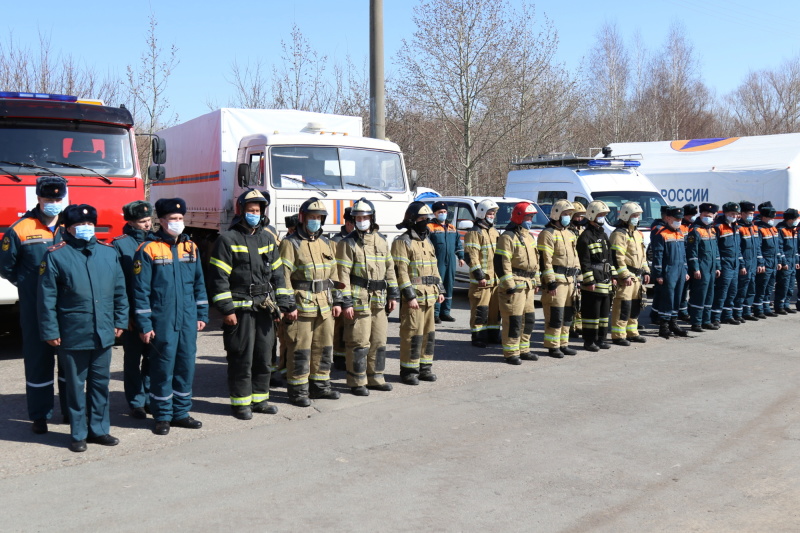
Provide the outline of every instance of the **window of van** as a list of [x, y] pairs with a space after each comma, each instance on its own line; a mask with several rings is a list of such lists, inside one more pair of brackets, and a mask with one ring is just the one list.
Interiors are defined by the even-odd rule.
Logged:
[[662, 197], [658, 194], [653, 192], [633, 191], [614, 191], [610, 192], [596, 192], [592, 194], [594, 199], [605, 202], [611, 211], [607, 217], [607, 221], [612, 225], [616, 223], [619, 210], [624, 203], [633, 202], [637, 203], [642, 207], [643, 211], [639, 223], [639, 227], [649, 228], [654, 220], [660, 217], [660, 210], [662, 205], [666, 205]]
[[574, 201], [582, 204], [584, 208], [587, 208], [590, 201], [587, 199], [581, 196], [575, 196]]
[[567, 191], [539, 191], [538, 196], [537, 203], [541, 208], [545, 215], [549, 217], [549, 214], [552, 207], [558, 200], [567, 199]]

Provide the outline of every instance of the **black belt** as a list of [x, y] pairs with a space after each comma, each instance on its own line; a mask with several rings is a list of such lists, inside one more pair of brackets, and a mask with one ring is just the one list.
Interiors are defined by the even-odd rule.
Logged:
[[411, 280], [412, 284], [419, 285], [437, 285], [441, 282], [439, 277], [435, 276], [422, 276], [420, 277], [412, 278]]
[[635, 275], [637, 276], [641, 276], [643, 273], [644, 272], [643, 269], [639, 269], [631, 267], [627, 267], [628, 271], [629, 271]]
[[306, 290], [315, 293], [323, 292], [336, 287], [336, 283], [332, 280], [327, 279], [323, 280], [291, 280], [293, 289], [298, 290]]
[[354, 275], [351, 274], [350, 279], [351, 284], [367, 289], [369, 291], [373, 291], [384, 290], [388, 288], [388, 282], [385, 280], [373, 280]]
[[580, 272], [580, 268], [573, 268], [561, 266], [554, 266], [553, 268], [555, 273], [562, 274], [566, 276], [571, 277], [577, 276]]
[[243, 286], [231, 288], [231, 292], [250, 296], [258, 296], [271, 293], [272, 286], [268, 284], [252, 284], [248, 286]]
[[527, 271], [520, 269], [512, 268], [512, 274], [516, 276], [528, 278], [535, 278], [537, 272], [533, 271]]

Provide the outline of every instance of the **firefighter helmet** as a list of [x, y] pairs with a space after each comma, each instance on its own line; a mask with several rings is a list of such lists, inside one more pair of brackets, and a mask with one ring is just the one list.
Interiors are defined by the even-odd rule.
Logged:
[[578, 202], [572, 202], [573, 208], [573, 216], [576, 215], [585, 215], [587, 211], [587, 210], [583, 205], [582, 203]]
[[245, 213], [245, 207], [247, 203], [257, 203], [261, 204], [261, 216], [263, 217], [266, 213], [266, 208], [269, 204], [269, 200], [264, 195], [261, 191], [252, 188], [248, 188], [239, 195], [235, 207], [235, 214], [241, 216]]
[[352, 217], [359, 216], [373, 216], [373, 220], [374, 222], [375, 211], [374, 204], [370, 201], [363, 197], [356, 201], [352, 207], [350, 213]]
[[490, 199], [485, 199], [477, 204], [476, 211], [476, 217], [481, 219], [485, 219], [487, 214], [489, 210], [495, 210], [499, 209], [498, 204], [494, 201]]
[[[574, 208], [571, 202], [567, 200], [558, 200], [552, 207], [550, 213], [550, 219], [555, 220], [559, 220], [562, 214], [569, 214], [570, 216]], [[568, 211], [571, 213], [564, 213]]]
[[429, 206], [422, 202], [418, 201], [414, 201], [408, 206], [404, 215], [403, 222], [397, 225], [398, 229], [409, 228], [413, 227], [414, 224], [419, 216], [426, 215], [428, 219], [433, 218], [433, 212]]
[[511, 218], [511, 222], [518, 225], [522, 224], [526, 216], [533, 215], [537, 213], [537, 211], [533, 204], [529, 202], [520, 202], [516, 204], [512, 211]]
[[644, 211], [638, 203], [634, 202], [628, 202], [623, 204], [619, 212], [618, 218], [625, 222], [629, 222], [630, 218], [635, 215], [640, 214]]
[[596, 200], [589, 203], [586, 210], [586, 216], [589, 220], [594, 222], [598, 216], [603, 215], [610, 213], [610, 210], [606, 203]]
[[324, 226], [328, 213], [322, 201], [316, 197], [312, 197], [301, 204], [299, 211], [299, 221], [304, 224], [306, 221], [306, 215], [319, 215], [322, 217], [321, 226]]

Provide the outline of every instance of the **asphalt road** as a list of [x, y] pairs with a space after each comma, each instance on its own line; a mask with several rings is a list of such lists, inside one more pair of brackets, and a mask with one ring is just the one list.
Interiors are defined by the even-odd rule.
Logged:
[[[175, 429], [165, 438], [150, 433], [151, 422], [129, 418], [122, 393], [121, 353], [115, 348], [112, 372], [112, 433], [122, 441], [114, 449], [91, 445], [84, 454], [69, 453], [67, 426], [53, 424], [47, 436], [32, 435], [26, 417], [22, 365], [14, 335], [0, 337], [0, 495], [3, 531], [199, 530], [508, 531], [800, 531], [800, 410], [799, 314], [673, 340], [656, 339], [652, 327], [645, 331], [649, 343], [556, 360], [548, 358], [514, 367], [500, 363], [500, 349], [476, 350], [468, 343], [466, 297], [456, 298], [456, 326], [445, 325], [437, 334], [436, 383], [410, 387], [397, 384], [397, 320], [391, 321], [388, 369], [396, 390], [359, 399], [347, 393], [342, 374], [334, 375], [344, 397], [302, 409], [287, 404], [284, 389], [272, 393], [281, 412], [242, 422], [230, 417], [225, 388], [225, 363], [218, 320], [200, 338], [194, 415], [206, 425], [199, 431]], [[534, 346], [541, 346], [541, 322], [534, 336]]]

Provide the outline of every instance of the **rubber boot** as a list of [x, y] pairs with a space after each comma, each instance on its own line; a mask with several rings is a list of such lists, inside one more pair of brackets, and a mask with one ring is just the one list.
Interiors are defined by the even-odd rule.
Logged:
[[419, 385], [418, 371], [416, 369], [404, 368], [400, 368], [400, 378], [402, 383], [408, 385]]
[[430, 364], [421, 364], [418, 378], [420, 381], [424, 381], [435, 382], [437, 379], [437, 375], [433, 374], [431, 369], [432, 365]]
[[314, 399], [323, 399], [336, 400], [340, 398], [340, 392], [332, 390], [329, 379], [324, 381], [312, 381], [309, 388], [309, 398]]
[[307, 407], [311, 405], [311, 402], [309, 398], [309, 392], [308, 383], [303, 385], [287, 385], [287, 391], [290, 402], [294, 405], [301, 407]]

